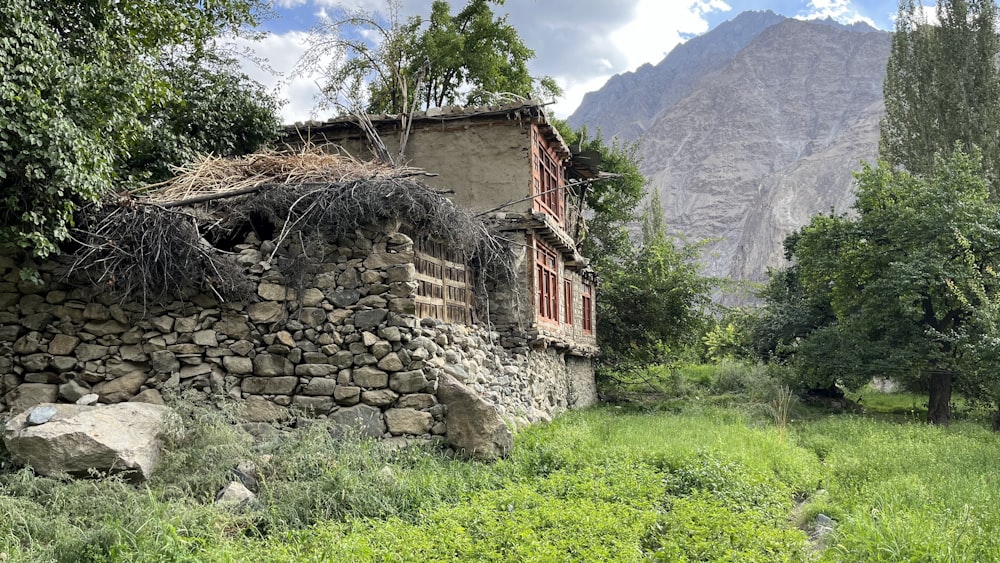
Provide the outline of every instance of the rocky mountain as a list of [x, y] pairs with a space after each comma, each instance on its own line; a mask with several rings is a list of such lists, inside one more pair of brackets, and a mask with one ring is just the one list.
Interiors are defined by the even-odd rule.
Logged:
[[763, 280], [769, 267], [782, 265], [782, 242], [785, 236], [807, 222], [815, 213], [846, 210], [853, 201], [853, 171], [877, 156], [878, 124], [883, 113], [882, 88], [891, 35], [864, 25], [844, 26], [828, 21], [802, 21], [778, 16], [770, 12], [749, 12], [677, 47], [658, 65], [614, 77], [600, 90], [588, 95], [569, 123], [603, 128], [604, 134], [639, 140], [643, 170], [660, 196], [669, 226], [689, 240], [712, 239], [703, 257], [707, 273], [742, 280]]

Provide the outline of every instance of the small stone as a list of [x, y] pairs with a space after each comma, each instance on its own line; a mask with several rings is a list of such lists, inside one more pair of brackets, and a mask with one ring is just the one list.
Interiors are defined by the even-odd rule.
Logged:
[[37, 331], [43, 330], [54, 318], [51, 314], [45, 313], [36, 313], [38, 314], [28, 315], [21, 319], [21, 325], [28, 330]]
[[180, 363], [173, 352], [162, 350], [158, 350], [151, 353], [150, 367], [153, 371], [159, 373], [171, 373], [180, 369]]
[[393, 352], [384, 356], [377, 364], [380, 369], [391, 372], [397, 372], [403, 370], [404, 367], [402, 362], [397, 354]]
[[339, 385], [335, 387], [333, 395], [335, 400], [339, 405], [348, 406], [358, 404], [362, 390], [358, 387]]
[[154, 389], [147, 389], [136, 394], [133, 398], [128, 401], [135, 402], [159, 405], [165, 405], [165, 402], [158, 390]]
[[311, 307], [304, 307], [299, 312], [298, 317], [304, 326], [313, 328], [321, 326], [327, 321], [327, 315], [325, 310], [321, 308]]
[[41, 405], [34, 408], [30, 411], [26, 420], [29, 426], [35, 426], [43, 424], [49, 421], [56, 413], [56, 408], [50, 405]]
[[387, 389], [381, 389], [377, 390], [365, 391], [361, 393], [361, 402], [368, 405], [380, 407], [385, 407], [393, 404], [399, 396], [399, 395], [392, 391]]
[[316, 415], [325, 415], [331, 411], [335, 405], [334, 398], [327, 396], [310, 396], [296, 395], [292, 400], [292, 406], [296, 407], [305, 411], [309, 414]]
[[174, 319], [166, 315], [150, 318], [150, 325], [156, 330], [162, 333], [170, 333], [173, 329], [174, 323]]
[[285, 286], [271, 283], [261, 283], [258, 287], [258, 295], [263, 299], [269, 301], [284, 301], [286, 300], [293, 301], [297, 299], [296, 291]]
[[295, 366], [295, 375], [302, 377], [326, 377], [334, 375], [337, 371], [337, 367], [329, 364], [303, 364]]
[[192, 340], [196, 345], [203, 346], [216, 346], [218, 343], [217, 332], [214, 330], [202, 330], [195, 332], [192, 336]]
[[215, 503], [226, 508], [241, 508], [256, 501], [256, 495], [247, 488], [242, 482], [235, 481], [228, 484], [218, 492], [215, 499]]
[[[197, 316], [190, 316], [176, 319], [174, 325], [174, 332], [185, 334], [194, 332], [197, 328], [198, 324], [198, 320]], [[169, 332], [168, 330], [163, 332]]]
[[427, 386], [427, 381], [422, 370], [413, 370], [409, 371], [394, 373], [390, 376], [389, 387], [395, 391], [402, 394], [422, 392]]
[[283, 330], [275, 334], [277, 341], [283, 345], [287, 346], [290, 348], [296, 347], [296, 341], [288, 331]]
[[380, 336], [387, 341], [392, 342], [399, 342], [402, 338], [401, 330], [397, 327], [388, 326], [390, 327], [384, 327], [379, 330], [379, 336]]
[[407, 408], [395, 408], [385, 411], [385, 418], [388, 431], [393, 435], [421, 435], [429, 433], [434, 421], [430, 413]]
[[289, 376], [294, 375], [294, 365], [286, 358], [280, 355], [268, 354], [259, 354], [253, 358], [254, 374], [258, 376], [266, 377], [271, 376]]
[[404, 395], [397, 400], [397, 406], [401, 408], [413, 408], [419, 410], [427, 409], [432, 407], [438, 403], [434, 395], [427, 393], [413, 393]]
[[326, 294], [327, 299], [335, 306], [339, 308], [344, 308], [357, 303], [360, 298], [360, 293], [356, 290], [350, 289], [331, 291]]
[[41, 335], [36, 332], [32, 332], [16, 340], [12, 348], [16, 354], [28, 354], [33, 353], [41, 349]]
[[99, 395], [93, 393], [89, 393], [79, 398], [75, 403], [76, 404], [85, 406], [92, 405], [96, 404], [99, 400]]
[[76, 347], [74, 353], [78, 361], [84, 362], [101, 359], [107, 356], [109, 352], [109, 347], [86, 343], [85, 343]]
[[90, 388], [75, 380], [72, 380], [59, 386], [58, 396], [65, 401], [75, 403], [82, 397], [90, 393]]
[[366, 405], [357, 405], [352, 407], [343, 408], [329, 415], [329, 419], [332, 424], [330, 432], [336, 439], [344, 436], [356, 438], [380, 438], [385, 432], [386, 426], [380, 409]]
[[303, 292], [302, 303], [303, 307], [317, 307], [321, 305], [325, 297], [324, 293], [320, 289], [314, 288], [308, 288]]
[[127, 401], [136, 395], [141, 387], [147, 381], [147, 375], [142, 372], [135, 372], [114, 379], [97, 384], [93, 389], [94, 393], [99, 394], [101, 403], [113, 404]]
[[112, 335], [119, 335], [129, 330], [129, 326], [116, 320], [105, 320], [103, 321], [95, 321], [87, 323], [83, 328], [84, 331], [98, 337]]
[[85, 319], [92, 320], [105, 321], [111, 319], [110, 311], [106, 306], [99, 303], [88, 303], [85, 307], [83, 315]]
[[309, 381], [300, 391], [300, 394], [312, 396], [333, 396], [337, 387], [336, 380], [332, 379], [322, 378], [317, 377]]
[[253, 373], [253, 364], [250, 358], [239, 356], [225, 356], [222, 361], [224, 367], [230, 374], [239, 375], [247, 375]]
[[281, 303], [270, 301], [250, 304], [247, 308], [248, 315], [253, 322], [258, 323], [271, 323], [281, 321], [285, 316], [285, 306]]
[[387, 386], [389, 381], [388, 373], [369, 366], [365, 366], [354, 370], [353, 377], [354, 383], [360, 387], [371, 388], [383, 388]]
[[257, 395], [287, 395], [293, 393], [298, 383], [298, 378], [293, 376], [285, 376], [283, 377], [247, 377], [243, 379], [242, 388], [244, 392]]

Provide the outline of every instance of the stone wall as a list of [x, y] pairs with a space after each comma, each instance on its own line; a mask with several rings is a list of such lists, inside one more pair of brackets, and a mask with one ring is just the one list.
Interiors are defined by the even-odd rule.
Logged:
[[[437, 378], [447, 372], [480, 394], [511, 423], [522, 424], [545, 420], [567, 408], [590, 405], [596, 398], [590, 360], [566, 354], [570, 349], [555, 347], [539, 334], [509, 326], [500, 332], [478, 327], [451, 325], [414, 317], [413, 244], [407, 235], [385, 228], [359, 232], [348, 240], [305, 250], [310, 258], [286, 277], [269, 259], [276, 245], [251, 239], [235, 248], [236, 258], [257, 290], [254, 302], [223, 302], [211, 295], [194, 293], [159, 303], [121, 302], [110, 293], [64, 280], [68, 262], [59, 258], [37, 266], [42, 283], [23, 281], [15, 258], [0, 255], [0, 419], [41, 402], [73, 402], [92, 392], [103, 404], [127, 401], [161, 402], [164, 395], [181, 395], [207, 403], [222, 395], [243, 402], [247, 421], [268, 422], [286, 419], [294, 409], [347, 423], [360, 421], [368, 435], [443, 435], [446, 431], [445, 407], [436, 400]], [[304, 250], [286, 242], [274, 255], [277, 262], [299, 258]]]

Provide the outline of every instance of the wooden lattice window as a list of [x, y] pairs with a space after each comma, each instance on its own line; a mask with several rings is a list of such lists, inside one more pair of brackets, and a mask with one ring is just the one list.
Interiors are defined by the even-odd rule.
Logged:
[[558, 254], [542, 241], [535, 239], [536, 285], [538, 308], [540, 318], [558, 322], [559, 310], [558, 306], [559, 296]]
[[472, 324], [472, 295], [470, 275], [461, 255], [452, 251], [439, 242], [417, 240], [415, 247], [416, 280], [418, 284], [416, 302], [416, 315], [420, 318], [432, 318], [453, 323]]
[[587, 280], [583, 280], [582, 305], [582, 328], [585, 333], [592, 333], [593, 331], [594, 306], [593, 301], [593, 292], [594, 294], [593, 284]]
[[564, 223], [565, 204], [564, 181], [563, 167], [556, 154], [547, 144], [544, 138], [533, 130], [533, 171], [532, 178], [535, 209], [549, 214], [558, 219], [560, 223]]

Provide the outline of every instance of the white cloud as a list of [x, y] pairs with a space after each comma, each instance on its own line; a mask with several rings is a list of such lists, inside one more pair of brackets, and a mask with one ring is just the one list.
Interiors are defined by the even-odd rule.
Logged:
[[799, 13], [798, 17], [804, 19], [823, 19], [830, 18], [838, 22], [845, 24], [849, 24], [861, 22], [866, 23], [874, 28], [878, 25], [871, 19], [862, 15], [852, 6], [852, 0], [811, 0], [808, 5], [808, 10]]
[[280, 111], [283, 122], [289, 123], [309, 119], [319, 90], [313, 77], [290, 77], [297, 62], [306, 49], [308, 33], [301, 31], [293, 31], [281, 34], [269, 34], [259, 41], [253, 41], [243, 38], [235, 39], [236, 47], [247, 49], [256, 56], [267, 61], [271, 69], [266, 69], [249, 60], [243, 60], [243, 69], [246, 74], [261, 83], [285, 102]]
[[[646, 63], [657, 65], [676, 45], [684, 41], [684, 36], [707, 32], [709, 24], [704, 16], [712, 12], [728, 11], [732, 8], [722, 0], [695, 0], [681, 3], [658, 0], [639, 0], [635, 4], [629, 18], [608, 34], [605, 44], [611, 48], [612, 56], [595, 60], [599, 64], [588, 73], [566, 74], [559, 73], [554, 75], [566, 91], [564, 97], [551, 108], [557, 117], [568, 117], [579, 105], [586, 93], [600, 88], [614, 74], [634, 70]], [[539, 52], [539, 58], [548, 53]]]
[[[551, 108], [558, 117], [566, 117], [576, 109], [585, 93], [598, 89], [614, 74], [633, 70], [646, 63], [655, 64], [686, 37], [708, 31], [707, 15], [730, 11], [732, 7], [724, 0], [509, 0], [494, 9], [499, 14], [509, 14], [509, 22], [514, 25], [527, 45], [536, 51], [536, 56], [529, 66], [533, 75], [552, 76], [564, 88], [565, 96]], [[248, 68], [248, 73], [266, 85], [274, 87], [289, 103], [281, 110], [285, 121], [308, 119], [318, 88], [310, 78], [280, 79]], [[254, 45], [256, 54], [271, 60], [272, 66], [287, 75], [305, 49], [305, 30], [273, 35]], [[308, 4], [313, 14], [343, 7], [385, 10], [386, 0], [276, 0], [279, 6]], [[430, 0], [404, 0], [401, 4], [401, 16], [428, 13]], [[842, 0], [813, 0], [823, 4]]]

